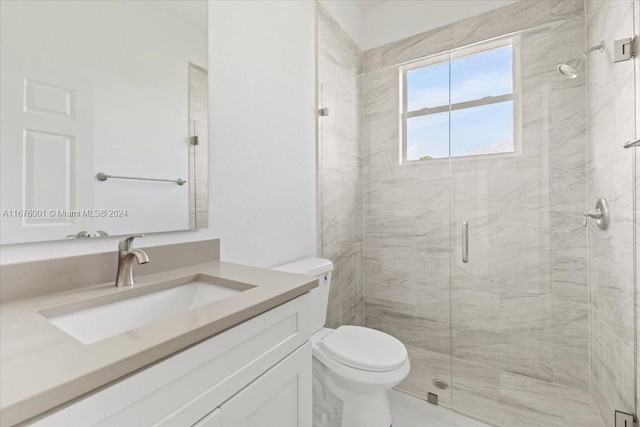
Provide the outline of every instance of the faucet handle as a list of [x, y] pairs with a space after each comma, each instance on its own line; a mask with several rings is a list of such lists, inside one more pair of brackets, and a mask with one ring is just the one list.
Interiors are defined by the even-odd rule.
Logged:
[[588, 218], [591, 218], [595, 220], [595, 222], [599, 229], [604, 230], [608, 229], [609, 218], [610, 214], [609, 205], [606, 199], [602, 198], [597, 200], [596, 208], [583, 213], [583, 221], [582, 226], [586, 228]]
[[602, 218], [603, 215], [601, 209], [597, 208], [592, 210], [591, 210], [584, 213], [583, 223], [582, 226], [585, 227], [587, 226], [587, 219], [590, 218], [598, 220], [598, 219]]
[[133, 240], [137, 237], [144, 237], [144, 234], [135, 234], [137, 235], [132, 235], [127, 237], [119, 242], [119, 249], [120, 251], [124, 251], [131, 250], [133, 242]]

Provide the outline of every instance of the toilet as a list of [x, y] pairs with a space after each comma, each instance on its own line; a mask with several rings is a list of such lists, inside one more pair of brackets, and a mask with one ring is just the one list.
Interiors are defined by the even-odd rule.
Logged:
[[399, 340], [378, 330], [356, 326], [341, 326], [336, 329], [325, 328], [331, 276], [333, 265], [331, 261], [320, 258], [309, 258], [277, 267], [275, 270], [312, 276], [319, 278], [319, 286], [311, 291], [313, 335], [311, 339], [313, 359], [313, 427], [390, 427], [392, 423], [387, 391], [401, 382], [409, 374], [410, 364], [406, 348]]

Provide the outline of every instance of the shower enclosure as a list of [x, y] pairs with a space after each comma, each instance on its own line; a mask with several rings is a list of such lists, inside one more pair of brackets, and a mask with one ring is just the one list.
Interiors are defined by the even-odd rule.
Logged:
[[[636, 272], [637, 173], [634, 149], [623, 150], [623, 143], [634, 138], [637, 60], [613, 64], [613, 41], [633, 35], [638, 2], [521, 2], [363, 53], [347, 42], [340, 28], [323, 9], [319, 14], [319, 103], [326, 115], [319, 117], [320, 165], [320, 220], [322, 256], [333, 259], [337, 272], [329, 310], [330, 326], [351, 323], [383, 330], [399, 338], [408, 347], [412, 370], [398, 389], [449, 408], [496, 426], [614, 426], [614, 410], [636, 413]], [[594, 49], [574, 79], [561, 76], [557, 67], [605, 39], [604, 53]], [[583, 228], [584, 212], [593, 209], [601, 196], [610, 202], [610, 227], [601, 231], [591, 219]], [[484, 69], [503, 61], [503, 68]]]

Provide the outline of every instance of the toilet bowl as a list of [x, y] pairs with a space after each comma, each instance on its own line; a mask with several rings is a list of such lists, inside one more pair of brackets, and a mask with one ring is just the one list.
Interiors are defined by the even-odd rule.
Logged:
[[[314, 334], [311, 341], [314, 361], [314, 379], [325, 386], [327, 390], [342, 402], [342, 410], [340, 423], [335, 425], [342, 427], [389, 427], [392, 423], [387, 391], [401, 382], [409, 374], [410, 364], [404, 345], [391, 336], [372, 329], [352, 326], [342, 326], [335, 330], [324, 328]], [[375, 345], [371, 344], [363, 346], [360, 358], [354, 358], [347, 363], [335, 354], [325, 344], [325, 339], [344, 333], [344, 339], [355, 337], [351, 351], [362, 343], [357, 339], [358, 335], [370, 336], [369, 332], [380, 333], [378, 345], [386, 341], [396, 355], [388, 354], [389, 347], [380, 346], [380, 352], [375, 352]], [[328, 419], [314, 409], [314, 427], [328, 425], [330, 423], [316, 424], [316, 418]], [[320, 396], [314, 396], [314, 403], [321, 401]], [[336, 344], [336, 350], [341, 351], [340, 344]], [[320, 364], [326, 369], [318, 369]]]
[[387, 391], [401, 382], [409, 374], [410, 364], [406, 348], [399, 340], [383, 332], [369, 328], [354, 326], [341, 326], [336, 329], [325, 328], [331, 273], [333, 266], [331, 261], [319, 258], [309, 258], [275, 268], [276, 270], [310, 275], [319, 278], [319, 287], [311, 291], [313, 318], [312, 322], [314, 333], [311, 339], [313, 359], [313, 427], [390, 427], [392, 423]]

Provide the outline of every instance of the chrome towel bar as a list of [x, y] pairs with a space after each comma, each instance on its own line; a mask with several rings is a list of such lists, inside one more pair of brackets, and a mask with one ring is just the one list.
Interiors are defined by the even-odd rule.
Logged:
[[119, 179], [136, 180], [151, 181], [164, 182], [168, 182], [175, 183], [181, 186], [187, 182], [180, 178], [176, 180], [164, 179], [147, 178], [135, 177], [119, 176], [107, 174], [103, 172], [99, 172], [96, 176], [97, 181], [105, 181], [109, 179]]
[[636, 139], [636, 140], [629, 141], [624, 144], [623, 147], [626, 148], [630, 148], [640, 146], [640, 139]]

